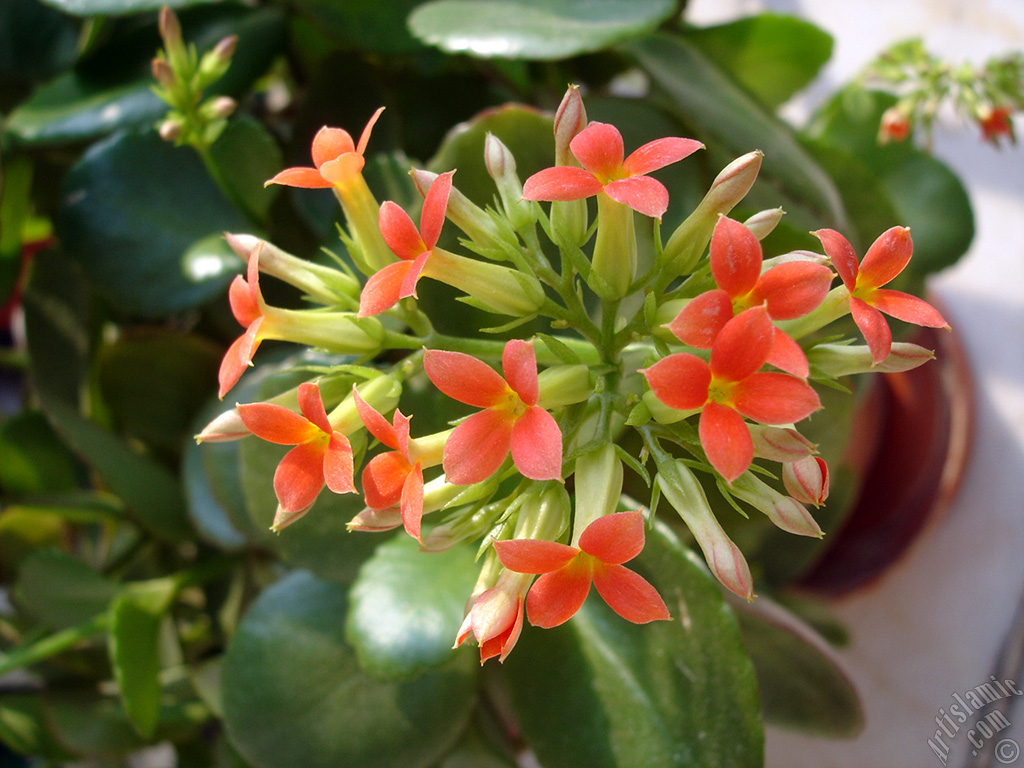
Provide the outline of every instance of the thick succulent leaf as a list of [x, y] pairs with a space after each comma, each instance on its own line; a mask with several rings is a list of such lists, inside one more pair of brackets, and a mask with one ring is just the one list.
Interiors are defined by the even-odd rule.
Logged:
[[364, 672], [345, 636], [345, 617], [349, 609], [346, 588], [333, 582], [320, 581], [307, 572], [295, 572], [265, 591], [252, 606], [230, 642], [223, 666], [224, 712], [228, 735], [241, 754], [257, 768], [424, 768], [435, 763], [462, 732], [475, 697], [475, 661], [471, 654], [453, 654], [448, 663], [404, 682], [382, 681]]
[[629, 564], [657, 587], [674, 618], [637, 627], [614, 615], [594, 594], [570, 623], [550, 631], [527, 630], [505, 664], [513, 704], [528, 743], [546, 768], [662, 766], [762, 766], [763, 746], [756, 681], [735, 620], [718, 587], [695, 556], [685, 548], [668, 528], [656, 523], [642, 555]]
[[79, 559], [55, 549], [47, 549], [33, 553], [22, 562], [14, 591], [15, 600], [26, 612], [52, 629], [66, 629], [85, 622], [108, 609], [119, 589], [116, 585]]
[[409, 18], [409, 26], [415, 36], [450, 53], [463, 53], [482, 58], [545, 60], [561, 59], [599, 50], [653, 30], [677, 10], [672, 0], [633, 0], [627, 3], [610, 0], [433, 0], [416, 9]]

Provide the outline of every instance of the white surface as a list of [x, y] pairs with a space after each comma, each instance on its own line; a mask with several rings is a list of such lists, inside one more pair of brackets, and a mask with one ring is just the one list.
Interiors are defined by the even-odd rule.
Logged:
[[[827, 741], [769, 729], [766, 762], [774, 768], [910, 768], [943, 764], [926, 744], [936, 731], [935, 718], [948, 711], [953, 697], [989, 681], [991, 673], [1001, 678], [1000, 657], [1005, 642], [1024, 652], [1024, 633], [1013, 627], [1024, 596], [1024, 280], [1024, 146], [998, 151], [980, 142], [976, 129], [950, 124], [936, 131], [935, 154], [952, 167], [966, 184], [975, 209], [977, 235], [969, 254], [955, 267], [938, 276], [933, 285], [968, 349], [977, 389], [977, 431], [964, 483], [951, 511], [938, 526], [930, 528], [878, 586], [837, 603], [835, 613], [851, 630], [854, 642], [842, 653], [866, 703], [867, 726], [860, 738], [846, 741]], [[687, 17], [697, 24], [717, 23], [766, 9], [800, 15], [837, 37], [833, 60], [805, 97], [787, 107], [786, 114], [796, 121], [826, 94], [853, 75], [879, 51], [897, 40], [920, 35], [932, 51], [953, 61], [981, 61], [990, 56], [1024, 48], [1024, 0], [728, 0], [692, 0]], [[948, 766], [1024, 765], [1024, 757], [1000, 763], [986, 750], [974, 758], [966, 733], [978, 717], [971, 716], [949, 743]], [[1024, 697], [1013, 697], [1006, 717], [1012, 725], [991, 738], [989, 746], [1010, 737], [1024, 747]], [[1023, 686], [1019, 657], [1008, 675]], [[1018, 120], [1018, 135], [1024, 141], [1024, 120]]]

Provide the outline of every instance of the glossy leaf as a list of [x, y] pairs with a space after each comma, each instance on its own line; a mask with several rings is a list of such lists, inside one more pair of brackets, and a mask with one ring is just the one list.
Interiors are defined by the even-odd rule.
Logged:
[[546, 60], [562, 59], [599, 50], [653, 30], [677, 10], [672, 0], [633, 0], [627, 3], [604, 0], [432, 0], [414, 11], [409, 18], [409, 28], [421, 40], [451, 53], [463, 53], [482, 58]]
[[[226, 550], [240, 549], [246, 542], [246, 535], [235, 522], [236, 517], [227, 509], [232, 501], [220, 492], [221, 484], [210, 474], [218, 472], [216, 464], [225, 465], [224, 473], [232, 473], [237, 474], [237, 448], [232, 444], [212, 444], [204, 445], [189, 441], [183, 451], [182, 470], [188, 515], [199, 535], [206, 541]], [[240, 512], [244, 515], [244, 500], [240, 500]]]
[[0, 80], [37, 80], [50, 77], [74, 62], [77, 32], [75, 23], [61, 13], [35, 0], [5, 0], [0, 6]]
[[283, 166], [282, 154], [277, 142], [261, 123], [247, 116], [242, 115], [230, 121], [227, 127], [211, 148], [212, 160], [218, 165], [234, 195], [245, 203], [248, 209], [261, 219], [266, 219], [271, 204], [280, 187], [276, 186], [264, 187], [264, 182], [276, 174]]
[[350, 610], [347, 621], [347, 638], [355, 649], [362, 668], [369, 673], [385, 679], [406, 679], [451, 661], [453, 643], [462, 620], [466, 600], [472, 589], [478, 570], [471, 548], [460, 547], [439, 553], [422, 553], [413, 537], [399, 535], [378, 547], [372, 557], [363, 564], [350, 592]]
[[81, 560], [55, 549], [46, 549], [34, 553], [24, 560], [20, 568], [14, 592], [17, 603], [34, 618], [53, 629], [66, 629], [85, 622], [108, 609], [118, 590], [117, 586]]
[[174, 8], [180, 8], [215, 1], [212, 0], [155, 0], [41, 0], [47, 4], [69, 14], [81, 16], [108, 15], [114, 16], [158, 10], [165, 5]]
[[246, 759], [258, 768], [422, 768], [433, 764], [451, 746], [463, 729], [474, 699], [475, 660], [468, 654], [453, 654], [449, 663], [405, 682], [385, 682], [370, 676], [360, 668], [356, 655], [345, 639], [345, 620], [349, 607], [345, 588], [335, 583], [320, 581], [307, 572], [295, 572], [265, 591], [252, 606], [231, 640], [223, 665], [225, 722], [230, 739]]
[[316, 22], [318, 30], [343, 46], [385, 54], [409, 53], [423, 47], [406, 30], [406, 20], [409, 13], [424, 0], [393, 0], [384, 4], [376, 0], [298, 0], [297, 7]]
[[778, 107], [810, 83], [831, 56], [833, 40], [830, 35], [807, 21], [791, 16], [763, 13], [716, 26], [687, 30], [684, 36], [768, 108]]
[[744, 642], [754, 664], [760, 690], [765, 720], [771, 724], [829, 738], [848, 738], [854, 736], [864, 727], [864, 715], [860, 700], [850, 678], [823, 639], [807, 625], [777, 605], [761, 599], [750, 605], [740, 605], [736, 607]]
[[121, 134], [93, 146], [71, 170], [65, 182], [63, 200], [58, 216], [58, 231], [70, 254], [80, 262], [89, 279], [109, 297], [121, 312], [153, 318], [194, 307], [220, 294], [243, 265], [237, 259], [233, 268], [228, 261], [190, 258], [188, 251], [197, 240], [228, 230], [242, 231], [248, 224], [230, 205], [210, 179], [192, 149], [170, 146], [152, 132], [144, 134]]
[[[799, 143], [792, 130], [759, 103], [713, 63], [692, 43], [681, 37], [667, 33], [658, 33], [625, 46], [665, 98], [673, 113], [694, 129], [704, 143], [720, 145], [731, 158], [756, 149], [762, 149], [766, 155], [759, 177], [774, 186], [771, 206], [784, 205], [790, 217], [809, 230], [826, 225], [841, 230], [847, 229], [848, 220], [835, 182]], [[780, 190], [792, 203], [778, 199]]]
[[43, 414], [38, 411], [24, 411], [6, 418], [0, 425], [0, 486], [8, 495], [23, 495], [68, 490], [74, 487], [80, 478], [80, 466], [59, 438]]
[[695, 556], [664, 525], [656, 524], [640, 557], [629, 563], [657, 587], [673, 616], [672, 620], [639, 626], [623, 621], [593, 595], [571, 622], [553, 630], [527, 630], [505, 664], [513, 704], [525, 737], [545, 768], [664, 766], [762, 766], [763, 750], [756, 681], [735, 620], [718, 587]]

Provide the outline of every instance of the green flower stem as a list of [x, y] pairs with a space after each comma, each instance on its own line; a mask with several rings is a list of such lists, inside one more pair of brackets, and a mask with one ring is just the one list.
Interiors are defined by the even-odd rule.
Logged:
[[100, 634], [108, 628], [110, 618], [107, 613], [102, 613], [83, 623], [57, 632], [29, 645], [20, 647], [13, 652], [0, 657], [0, 677], [10, 672], [48, 659], [74, 647], [83, 641]]

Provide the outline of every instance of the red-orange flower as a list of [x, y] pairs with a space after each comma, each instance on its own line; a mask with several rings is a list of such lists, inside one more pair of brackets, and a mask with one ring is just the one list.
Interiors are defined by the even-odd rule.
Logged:
[[544, 169], [525, 181], [523, 197], [528, 200], [561, 201], [582, 199], [604, 192], [612, 199], [648, 216], [660, 219], [668, 208], [668, 192], [664, 185], [646, 174], [681, 160], [704, 146], [700, 142], [690, 139], [670, 137], [650, 142], [640, 147], [623, 160], [624, 148], [621, 134], [613, 125], [593, 121], [570, 141], [570, 149], [583, 168], [565, 165]]
[[237, 274], [229, 288], [229, 301], [234, 317], [247, 330], [231, 344], [222, 360], [218, 375], [219, 383], [219, 397], [223, 398], [227, 391], [231, 389], [247, 368], [252, 365], [252, 358], [264, 337], [261, 333], [263, 322], [263, 301], [259, 286], [259, 252], [262, 246], [262, 241], [251, 250], [248, 261], [247, 279]]
[[773, 347], [775, 331], [764, 306], [746, 310], [727, 322], [717, 336], [711, 349], [710, 362], [688, 353], [671, 354], [642, 372], [657, 398], [670, 407], [681, 410], [701, 409], [698, 432], [709, 462], [730, 483], [747, 470], [753, 459], [753, 440], [743, 416], [761, 423], [776, 425], [796, 423], [821, 407], [818, 396], [806, 382], [785, 373], [757, 372], [765, 364]]
[[416, 286], [433, 252], [441, 231], [452, 186], [453, 171], [439, 175], [433, 182], [426, 195], [421, 215], [421, 225], [419, 230], [404, 210], [392, 201], [386, 201], [380, 206], [379, 217], [380, 232], [389, 248], [401, 260], [384, 267], [369, 278], [361, 293], [359, 317], [375, 315], [388, 309], [401, 299], [416, 295]]
[[902, 272], [912, 256], [913, 246], [909, 227], [893, 227], [878, 237], [871, 246], [860, 264], [850, 243], [839, 233], [828, 228], [813, 232], [819, 239], [850, 294], [850, 308], [852, 317], [864, 336], [876, 364], [885, 359], [890, 352], [892, 341], [891, 331], [882, 313], [917, 325], [939, 328], [948, 326], [941, 314], [925, 301], [906, 293], [882, 288]]
[[510, 571], [527, 574], [543, 574], [529, 591], [526, 604], [530, 624], [544, 628], [558, 626], [572, 617], [583, 604], [593, 584], [606, 603], [623, 618], [638, 624], [670, 619], [669, 612], [654, 587], [642, 577], [621, 565], [637, 556], [644, 547], [644, 520], [640, 511], [609, 514], [596, 520], [580, 535], [579, 548], [550, 541], [527, 539], [496, 541], [494, 547], [503, 565]]
[[423, 513], [423, 491], [424, 483], [421, 462], [412, 460], [409, 450], [409, 419], [396, 409], [390, 425], [383, 416], [359, 396], [358, 391], [353, 389], [353, 397], [360, 417], [370, 433], [384, 444], [393, 450], [376, 456], [367, 464], [362, 473], [362, 483], [366, 504], [370, 509], [383, 510], [399, 505], [405, 530], [417, 540], [421, 540], [421, 520]]
[[298, 387], [298, 401], [301, 414], [279, 405], [268, 403], [239, 404], [237, 408], [240, 417], [252, 434], [275, 444], [296, 446], [280, 461], [274, 476], [274, 489], [286, 522], [290, 522], [311, 506], [325, 484], [335, 493], [355, 492], [353, 458], [351, 446], [346, 436], [333, 429], [328, 419], [317, 383], [305, 382]]
[[1007, 136], [1014, 142], [1012, 116], [1013, 110], [1005, 105], [995, 107], [986, 107], [981, 110], [978, 116], [979, 127], [981, 128], [983, 140], [992, 142], [998, 145], [1000, 137]]
[[504, 571], [496, 584], [476, 598], [457, 634], [455, 646], [460, 646], [472, 633], [479, 646], [481, 664], [497, 655], [502, 663], [517, 643], [522, 628], [524, 613], [524, 598], [532, 580], [531, 576]]
[[554, 418], [537, 404], [539, 393], [535, 354], [531, 342], [511, 339], [505, 346], [502, 359], [504, 378], [483, 362], [464, 353], [427, 349], [424, 359], [424, 367], [429, 378], [442, 392], [461, 402], [485, 409], [460, 422], [444, 446], [443, 466], [446, 476], [451, 483], [463, 485], [479, 482], [493, 474], [511, 452], [516, 467], [523, 476], [537, 480], [561, 479], [562, 434]]
[[[718, 219], [711, 241], [709, 258], [712, 275], [718, 288], [701, 294], [688, 303], [668, 327], [684, 343], [699, 349], [710, 349], [719, 332], [737, 314], [752, 307], [764, 305], [773, 320], [789, 320], [805, 315], [820, 305], [827, 295], [834, 274], [824, 265], [803, 261], [786, 262], [773, 267], [762, 274], [763, 255], [760, 243], [751, 231], [739, 222], [723, 216]], [[800, 347], [790, 336], [776, 329], [773, 346], [768, 358], [770, 364], [805, 379], [810, 371], [806, 358]]]
[[312, 157], [315, 167], [296, 167], [285, 169], [264, 184], [277, 184], [306, 188], [326, 188], [343, 185], [356, 174], [360, 174], [365, 164], [364, 153], [374, 125], [384, 108], [380, 107], [372, 116], [362, 132], [358, 144], [354, 144], [351, 135], [343, 129], [324, 126], [317, 133], [312, 143]]

